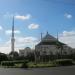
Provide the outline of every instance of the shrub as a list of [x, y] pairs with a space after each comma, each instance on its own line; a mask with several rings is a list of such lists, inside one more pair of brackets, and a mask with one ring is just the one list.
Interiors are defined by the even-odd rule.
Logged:
[[0, 64], [2, 64], [2, 66], [14, 66], [14, 63], [9, 61], [4, 61]]
[[28, 62], [29, 61], [23, 60], [19, 60], [21, 61], [3, 61], [2, 60], [1, 65], [4, 66], [10, 67], [8, 66], [13, 67], [17, 67], [14, 65], [18, 64], [16, 65], [22, 64], [22, 67], [26, 67], [26, 66]]
[[22, 68], [28, 68], [28, 64], [27, 63], [29, 62], [25, 61], [25, 63], [24, 61], [21, 67]]
[[72, 60], [70, 59], [58, 59], [60, 60], [56, 60], [56, 64], [60, 66], [64, 66], [73, 65]]

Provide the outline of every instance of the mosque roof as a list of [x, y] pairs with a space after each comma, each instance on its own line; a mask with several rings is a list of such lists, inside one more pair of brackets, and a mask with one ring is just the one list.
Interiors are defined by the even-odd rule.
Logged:
[[56, 41], [58, 40], [47, 32], [46, 36], [42, 38], [42, 42], [49, 42]]
[[58, 41], [58, 39], [54, 37], [47, 32], [47, 34], [42, 38], [41, 42], [36, 45], [56, 45], [60, 44], [61, 45], [65, 45], [65, 44]]

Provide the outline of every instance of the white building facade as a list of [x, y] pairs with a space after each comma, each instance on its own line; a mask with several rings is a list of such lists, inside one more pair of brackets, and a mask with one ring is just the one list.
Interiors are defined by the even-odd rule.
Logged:
[[30, 52], [31, 54], [31, 48], [29, 47], [24, 48], [26, 49], [19, 50], [19, 56], [24, 56], [24, 57], [28, 55]]

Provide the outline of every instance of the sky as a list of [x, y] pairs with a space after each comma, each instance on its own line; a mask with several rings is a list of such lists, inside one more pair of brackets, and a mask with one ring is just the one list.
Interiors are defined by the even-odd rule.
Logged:
[[11, 50], [11, 35], [12, 19], [13, 21], [12, 17], [14, 16], [15, 33], [15, 51], [18, 51], [19, 53], [19, 49], [23, 49], [28, 46], [28, 47], [35, 48], [35, 46], [40, 40], [40, 35], [42, 32], [44, 37], [47, 31], [48, 31], [50, 35], [55, 36], [53, 37], [57, 37], [57, 33], [58, 33], [58, 37], [60, 41], [72, 47], [73, 48], [75, 48], [75, 0], [0, 0], [0, 52], [7, 53], [9, 53]]

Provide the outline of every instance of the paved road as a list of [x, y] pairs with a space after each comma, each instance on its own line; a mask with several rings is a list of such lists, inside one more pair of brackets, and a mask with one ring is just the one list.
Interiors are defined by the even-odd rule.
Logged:
[[45, 68], [42, 69], [41, 67], [39, 70], [39, 68], [37, 69], [24, 69], [10, 68], [0, 68], [0, 75], [75, 75], [75, 66], [68, 66], [66, 67], [59, 67]]

